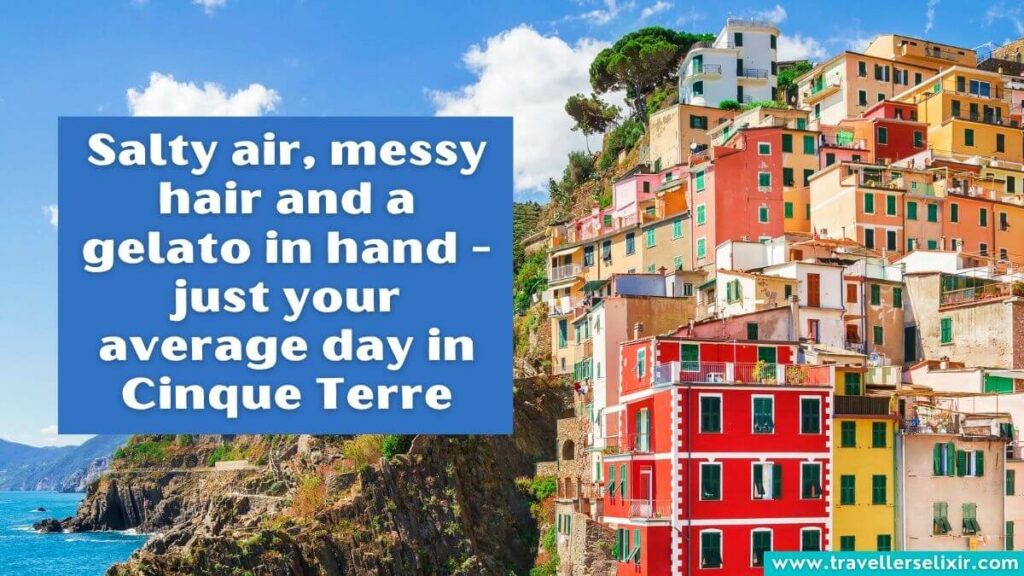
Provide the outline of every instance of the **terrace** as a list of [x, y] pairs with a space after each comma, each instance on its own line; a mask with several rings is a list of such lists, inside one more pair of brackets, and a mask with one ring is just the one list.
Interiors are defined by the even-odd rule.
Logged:
[[763, 362], [749, 363], [719, 362], [686, 362], [673, 361], [654, 366], [653, 386], [662, 386], [682, 384], [761, 384], [785, 386], [827, 386], [831, 384], [831, 367], [794, 364], [779, 364]]
[[1014, 282], [1012, 283], [990, 283], [950, 290], [943, 290], [940, 295], [939, 307], [944, 307], [978, 303], [991, 300], [999, 300], [1011, 297], [1024, 297], [1024, 282]]

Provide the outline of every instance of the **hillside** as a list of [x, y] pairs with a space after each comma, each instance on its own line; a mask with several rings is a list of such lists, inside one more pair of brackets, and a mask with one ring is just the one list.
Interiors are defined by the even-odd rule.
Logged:
[[0, 490], [40, 490], [70, 492], [81, 492], [108, 467], [109, 460], [115, 449], [127, 440], [128, 436], [108, 436], [96, 436], [79, 446], [57, 447], [36, 447], [0, 440]]

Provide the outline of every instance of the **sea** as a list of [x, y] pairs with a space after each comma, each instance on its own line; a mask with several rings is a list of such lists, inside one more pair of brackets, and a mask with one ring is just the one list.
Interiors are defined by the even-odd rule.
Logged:
[[[39, 534], [32, 530], [33, 523], [46, 518], [62, 519], [73, 515], [84, 494], [44, 492], [0, 492], [0, 576], [102, 576], [110, 565], [125, 560], [146, 542], [147, 536], [126, 532]], [[46, 512], [36, 512], [36, 508], [45, 508]]]

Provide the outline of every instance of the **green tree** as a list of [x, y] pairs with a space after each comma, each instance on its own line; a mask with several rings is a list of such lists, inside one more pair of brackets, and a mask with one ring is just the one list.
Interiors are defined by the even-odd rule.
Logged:
[[612, 46], [601, 51], [590, 66], [590, 81], [595, 92], [601, 94], [615, 90], [624, 90], [634, 118], [646, 121], [646, 97], [661, 84], [674, 76], [677, 72], [676, 68], [681, 58], [696, 41], [713, 41], [713, 35], [682, 33], [656, 26], [643, 28], [625, 35]]
[[588, 97], [579, 93], [568, 98], [564, 109], [575, 122], [571, 130], [581, 132], [585, 136], [588, 153], [590, 152], [589, 141], [589, 135], [597, 133], [603, 133], [616, 123], [620, 115], [621, 109], [617, 106], [611, 105], [604, 102], [593, 93]]
[[808, 61], [804, 60], [798, 62], [793, 65], [784, 68], [779, 71], [777, 81], [778, 88], [777, 93], [779, 98], [785, 101], [787, 92], [794, 84], [795, 79], [811, 70], [814, 66]]
[[720, 100], [718, 107], [723, 110], [739, 110], [743, 107], [738, 101], [730, 99]]

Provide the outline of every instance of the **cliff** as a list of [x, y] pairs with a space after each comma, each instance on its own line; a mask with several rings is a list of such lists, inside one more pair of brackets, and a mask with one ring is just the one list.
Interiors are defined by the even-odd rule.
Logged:
[[125, 435], [109, 435], [95, 437], [78, 446], [38, 448], [0, 440], [0, 490], [39, 490], [69, 492], [81, 492], [109, 466], [112, 453], [129, 438]]
[[388, 438], [368, 436], [349, 438], [332, 436], [136, 437], [119, 452], [109, 473], [92, 485], [76, 516], [62, 522], [64, 529], [76, 531], [136, 529], [156, 534], [127, 562], [110, 568], [109, 575], [257, 574], [263, 575], [367, 575], [528, 574], [536, 555], [539, 530], [530, 512], [534, 500], [523, 479], [533, 475], [533, 463], [554, 458], [556, 420], [565, 415], [569, 406], [566, 388], [539, 378], [516, 381], [515, 435], [497, 436]]

